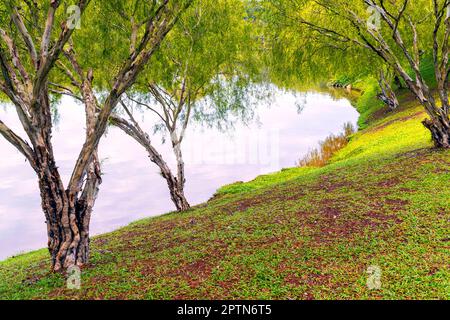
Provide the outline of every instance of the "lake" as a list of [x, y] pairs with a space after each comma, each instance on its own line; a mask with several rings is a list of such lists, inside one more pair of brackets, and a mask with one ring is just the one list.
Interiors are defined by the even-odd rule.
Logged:
[[[237, 123], [232, 130], [225, 132], [195, 124], [188, 130], [182, 147], [186, 165], [186, 195], [191, 204], [199, 204], [209, 199], [219, 187], [233, 182], [251, 180], [258, 175], [277, 171], [287, 167], [293, 167], [302, 156], [328, 135], [340, 132], [344, 123], [351, 122], [355, 124], [359, 115], [347, 99], [335, 99], [327, 93], [314, 93], [296, 94], [276, 91], [269, 106], [264, 104], [256, 108], [257, 120], [247, 124]], [[116, 128], [109, 128], [106, 136], [102, 139], [99, 152], [103, 165], [103, 182], [91, 221], [91, 235], [108, 232], [141, 218], [160, 215], [174, 210], [165, 182], [159, 174], [156, 165], [150, 162], [143, 148]], [[0, 260], [13, 255], [46, 246], [47, 239], [44, 215], [41, 210], [37, 179], [24, 157], [2, 138], [0, 139]], [[55, 155], [64, 181], [68, 180], [84, 139], [84, 120], [83, 107], [70, 98], [63, 98], [59, 111], [59, 119], [53, 134]], [[0, 106], [0, 119], [24, 137], [13, 108]], [[169, 145], [163, 144], [159, 135], [152, 138], [159, 151], [167, 157], [169, 164], [175, 164]], [[151, 130], [150, 116], [144, 116], [144, 128]], [[300, 100], [303, 107], [301, 112], [297, 109]]]

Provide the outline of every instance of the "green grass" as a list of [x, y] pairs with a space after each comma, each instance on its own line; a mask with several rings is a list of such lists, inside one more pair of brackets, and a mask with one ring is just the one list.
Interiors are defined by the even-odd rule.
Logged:
[[358, 82], [357, 86], [362, 88], [362, 92], [361, 97], [357, 100], [356, 104], [356, 108], [360, 115], [358, 121], [358, 125], [360, 129], [364, 129], [368, 127], [373, 117], [377, 111], [381, 110], [384, 106], [382, 102], [376, 97], [380, 91], [378, 82], [375, 78], [369, 77], [365, 79]]
[[[348, 146], [339, 152], [325, 168], [290, 168], [274, 174], [259, 177], [252, 182], [223, 186], [210, 201], [182, 214], [173, 213], [136, 222], [127, 227], [92, 239], [92, 262], [82, 270], [82, 288], [78, 291], [66, 290], [63, 275], [48, 273], [49, 265], [46, 249], [26, 254], [0, 262], [0, 298], [5, 299], [293, 299], [450, 299], [450, 201], [450, 152], [433, 149], [428, 132], [419, 123], [424, 117], [421, 108], [405, 98], [400, 110], [372, 120], [366, 128], [353, 136]], [[369, 290], [366, 284], [368, 266], [380, 266], [382, 273], [380, 290]]]

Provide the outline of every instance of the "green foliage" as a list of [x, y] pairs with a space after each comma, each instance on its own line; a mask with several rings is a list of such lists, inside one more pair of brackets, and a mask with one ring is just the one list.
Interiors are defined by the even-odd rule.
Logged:
[[351, 79], [358, 79], [374, 73], [382, 65], [374, 55], [369, 52], [365, 52], [354, 46], [347, 46], [342, 50], [338, 49], [332, 42], [311, 31], [305, 26], [300, 23], [303, 16], [309, 17], [314, 21], [321, 21], [331, 24], [330, 29], [337, 28], [341, 29], [345, 28], [338, 20], [326, 19], [320, 13], [314, 14], [320, 11], [312, 5], [313, 1], [303, 1], [265, 0], [252, 2], [253, 6], [259, 9], [256, 15], [260, 24], [260, 28], [265, 44], [265, 64], [268, 69], [270, 79], [280, 87], [291, 88], [299, 83], [309, 87], [322, 83], [326, 83], [336, 75], [345, 75], [345, 77], [335, 79], [337, 84], [349, 84]]
[[[81, 20], [81, 28], [74, 33], [73, 38], [73, 42], [74, 48], [77, 54], [77, 59], [85, 71], [91, 68], [94, 70], [94, 81], [96, 88], [100, 91], [110, 89], [115, 79], [114, 78], [130, 55], [132, 46], [133, 30], [136, 30], [137, 39], [140, 39], [144, 35], [145, 25], [156, 14], [161, 2], [157, 1], [135, 0], [118, 0], [116, 1], [92, 1]], [[196, 0], [171, 0], [168, 4], [168, 8], [166, 13], [168, 23], [189, 3]], [[139, 45], [136, 42], [134, 46]]]
[[[148, 88], [148, 83], [155, 84], [169, 94], [177, 103], [184, 89], [190, 106], [193, 110], [189, 112], [193, 119], [212, 125], [226, 126], [230, 121], [230, 115], [246, 120], [252, 117], [251, 100], [259, 94], [253, 84], [261, 81], [260, 64], [257, 39], [252, 21], [248, 19], [245, 4], [240, 0], [195, 0], [193, 5], [179, 18], [175, 26], [155, 53], [144, 71], [138, 78], [136, 83], [129, 92], [135, 99], [160, 109]], [[85, 24], [97, 26], [79, 33], [76, 40], [85, 65], [95, 68], [96, 87], [101, 90], [111, 85], [110, 73], [117, 69], [129, 52], [131, 44], [130, 40], [133, 23], [140, 22], [138, 13], [144, 9], [137, 5], [139, 1], [118, 3], [112, 3], [104, 7], [100, 5], [91, 9], [90, 19]], [[189, 108], [185, 107], [179, 116], [182, 120], [187, 116]], [[89, 51], [80, 51], [89, 46]], [[158, 123], [154, 129], [162, 127]], [[105, 21], [97, 23], [103, 17]], [[93, 61], [92, 56], [99, 57]]]
[[356, 107], [360, 115], [358, 121], [358, 125], [360, 129], [366, 128], [375, 112], [383, 108], [384, 106], [383, 102], [376, 98], [379, 93], [380, 89], [377, 80], [373, 78], [367, 78], [357, 84], [362, 90], [361, 97], [357, 100]]
[[[345, 85], [359, 79], [378, 77], [380, 70], [388, 65], [372, 50], [368, 50], [366, 41], [375, 48], [379, 45], [371, 39], [365, 23], [374, 15], [367, 2], [359, 1], [350, 4], [345, 0], [302, 1], [278, 0], [256, 0], [251, 3], [257, 9], [255, 14], [260, 24], [266, 48], [266, 62], [271, 80], [281, 87], [293, 87], [299, 82], [308, 86], [330, 82], [337, 85]], [[418, 53], [422, 55], [420, 69], [428, 86], [435, 87], [436, 83], [432, 58], [430, 53], [433, 46], [434, 19], [432, 2], [427, 0], [418, 0], [413, 3], [409, 2], [397, 27], [407, 51], [413, 54], [414, 50], [413, 40], [414, 36], [408, 18], [417, 23]], [[396, 60], [400, 63], [404, 70], [411, 71], [410, 63], [392, 37], [392, 31], [382, 19], [379, 31], [387, 45], [391, 48]], [[393, 1], [383, 4], [389, 12], [400, 12], [403, 2]], [[344, 18], [354, 14], [358, 16], [362, 26], [357, 27], [351, 19]], [[440, 28], [437, 33], [439, 43], [444, 43], [444, 28]], [[351, 7], [351, 12], [347, 10]]]
[[431, 54], [429, 54], [421, 58], [420, 69], [421, 74], [428, 86], [432, 87], [430, 88], [435, 88], [437, 85], [436, 77], [435, 73], [434, 66], [433, 58]]

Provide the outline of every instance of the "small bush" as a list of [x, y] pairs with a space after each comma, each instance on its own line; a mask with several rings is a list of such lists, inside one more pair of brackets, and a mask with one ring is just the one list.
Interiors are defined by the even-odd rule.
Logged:
[[345, 147], [348, 143], [350, 136], [357, 131], [351, 123], [346, 123], [343, 128], [343, 132], [337, 135], [331, 135], [324, 140], [319, 143], [319, 147], [315, 149], [310, 150], [298, 163], [298, 167], [322, 167], [326, 165], [335, 153]]

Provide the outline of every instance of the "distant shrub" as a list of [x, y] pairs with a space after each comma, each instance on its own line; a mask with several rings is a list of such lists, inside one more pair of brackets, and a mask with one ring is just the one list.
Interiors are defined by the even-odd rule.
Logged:
[[350, 136], [356, 132], [355, 127], [350, 123], [346, 123], [343, 128], [343, 132], [337, 135], [331, 135], [324, 140], [319, 143], [319, 147], [311, 150], [301, 159], [299, 160], [298, 165], [300, 167], [322, 167], [326, 165], [335, 153], [345, 147], [348, 143]]

